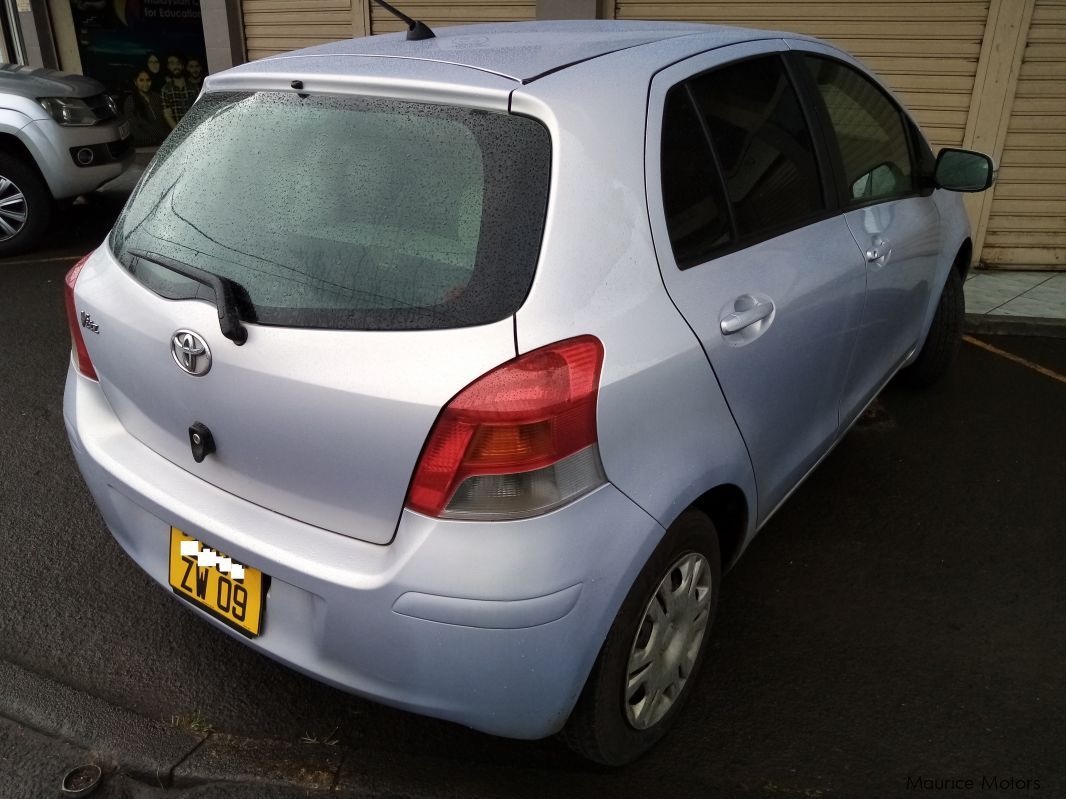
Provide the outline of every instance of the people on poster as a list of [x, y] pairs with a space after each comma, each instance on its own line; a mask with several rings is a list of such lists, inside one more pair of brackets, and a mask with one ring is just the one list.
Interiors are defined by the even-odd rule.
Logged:
[[171, 129], [177, 126], [196, 99], [199, 91], [199, 86], [193, 87], [186, 78], [186, 65], [182, 57], [178, 54], [170, 54], [167, 58], [168, 80], [161, 93], [164, 118]]
[[146, 67], [150, 77], [152, 90], [158, 93], [161, 91], [166, 82], [166, 75], [162, 70], [162, 65], [159, 56], [154, 52], [148, 52], [146, 59]]
[[186, 80], [190, 87], [194, 89], [197, 95], [198, 95], [202, 87], [204, 70], [200, 59], [195, 56], [190, 56], [186, 64]]
[[166, 137], [170, 129], [165, 119], [160, 93], [154, 90], [150, 73], [147, 68], [136, 71], [133, 83], [133, 91], [126, 99], [124, 105], [124, 115], [130, 122], [134, 146], [140, 147], [157, 145]]
[[[153, 129], [151, 111], [162, 106], [161, 128], [154, 144], [158, 144], [185, 114], [199, 93], [206, 73], [204, 33], [199, 0], [69, 0], [83, 73], [100, 81], [120, 106], [136, 112], [139, 118], [128, 112], [133, 126], [139, 123], [143, 134]], [[153, 106], [131, 82], [143, 70], [150, 82], [149, 97], [153, 91], [159, 97], [160, 105]], [[184, 58], [163, 56], [172, 53], [184, 53], [190, 61], [186, 66]]]

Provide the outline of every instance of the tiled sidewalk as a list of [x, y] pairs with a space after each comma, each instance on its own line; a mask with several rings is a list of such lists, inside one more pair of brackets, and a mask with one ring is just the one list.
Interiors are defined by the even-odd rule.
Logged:
[[1025, 272], [1017, 271], [985, 271], [971, 270], [965, 285], [966, 310], [968, 314], [1066, 320], [1066, 273], [1042, 271]]

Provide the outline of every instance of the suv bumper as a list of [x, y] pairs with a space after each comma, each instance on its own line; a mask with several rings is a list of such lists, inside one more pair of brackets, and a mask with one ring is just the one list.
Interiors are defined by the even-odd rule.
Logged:
[[112, 534], [136, 562], [167, 590], [170, 525], [270, 576], [262, 634], [251, 641], [197, 608], [193, 611], [224, 632], [282, 662], [327, 683], [399, 708], [453, 721], [496, 735], [533, 739], [556, 733], [568, 717], [626, 592], [664, 532], [662, 527], [610, 484], [559, 510], [535, 519], [498, 523], [439, 521], [403, 510], [393, 544], [375, 545], [300, 523], [221, 491], [148, 449], [124, 430], [97, 384], [70, 368], [66, 384], [64, 418], [76, 460]]
[[[84, 127], [64, 127], [50, 120], [33, 120], [20, 131], [20, 136], [32, 154], [55, 199], [64, 199], [91, 192], [123, 173], [133, 163], [135, 152], [128, 131], [124, 138], [121, 134], [125, 122], [120, 120], [110, 123]], [[94, 154], [90, 165], [80, 165], [74, 155], [85, 147]]]

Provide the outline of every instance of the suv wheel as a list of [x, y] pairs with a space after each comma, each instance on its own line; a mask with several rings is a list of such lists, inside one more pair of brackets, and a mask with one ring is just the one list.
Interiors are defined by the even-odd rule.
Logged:
[[34, 169], [10, 154], [0, 152], [0, 257], [13, 255], [33, 246], [47, 229], [51, 214], [52, 198], [44, 182]]
[[688, 698], [701, 667], [717, 605], [720, 576], [720, 558], [716, 531], [708, 516], [692, 508], [683, 513], [669, 529], [630, 590], [612, 626], [583, 691], [560, 737], [577, 753], [602, 764], [616, 766], [631, 762], [653, 746], [671, 727]]

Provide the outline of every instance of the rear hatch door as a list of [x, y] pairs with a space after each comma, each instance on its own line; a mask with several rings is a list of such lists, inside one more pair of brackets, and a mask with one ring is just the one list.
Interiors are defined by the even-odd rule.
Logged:
[[[443, 404], [473, 379], [515, 355], [513, 315], [529, 290], [537, 260], [547, 198], [550, 149], [548, 134], [538, 122], [501, 113], [390, 100], [274, 92], [224, 92], [205, 95], [164, 145], [124, 210], [108, 243], [87, 263], [77, 284], [77, 310], [90, 313], [100, 330], [86, 341], [104, 392], [128, 432], [163, 457], [229, 493], [307, 523], [379, 544], [391, 540], [421, 448]], [[155, 262], [172, 260], [232, 281], [248, 340], [241, 346], [222, 335], [214, 290]], [[189, 428], [198, 422], [210, 429], [217, 450], [198, 464], [193, 457]], [[192, 344], [194, 364], [183, 359], [182, 344]]]

